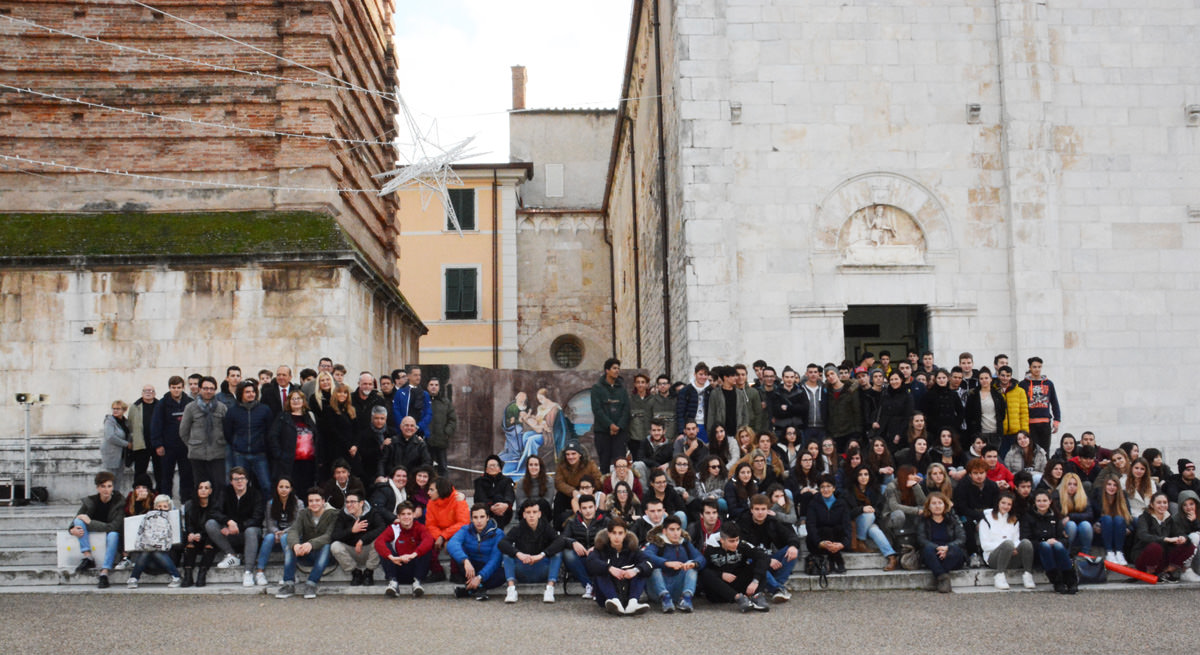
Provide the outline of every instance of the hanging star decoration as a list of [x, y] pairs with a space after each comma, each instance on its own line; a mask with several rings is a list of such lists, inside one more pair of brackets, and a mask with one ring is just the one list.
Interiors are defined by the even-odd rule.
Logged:
[[422, 130], [403, 98], [397, 95], [402, 119], [412, 137], [409, 152], [402, 155], [405, 165], [372, 177], [388, 179], [379, 192], [379, 196], [385, 196], [404, 188], [419, 187], [421, 192], [422, 209], [427, 209], [433, 198], [438, 197], [452, 226], [461, 236], [462, 232], [448, 192], [450, 186], [461, 184], [461, 180], [452, 168], [454, 163], [477, 153], [469, 148], [475, 137], [469, 137], [446, 147], [439, 145], [436, 130], [436, 121], [431, 122], [428, 129]]

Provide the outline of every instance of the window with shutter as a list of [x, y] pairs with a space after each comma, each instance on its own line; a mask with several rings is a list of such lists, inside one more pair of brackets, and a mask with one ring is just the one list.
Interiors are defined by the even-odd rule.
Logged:
[[[461, 229], [465, 231], [476, 230], [475, 189], [450, 189], [448, 193], [450, 202]], [[447, 231], [456, 229], [447, 216], [446, 227]]]
[[450, 320], [473, 320], [478, 318], [477, 280], [478, 272], [475, 268], [447, 268], [445, 272], [445, 319]]

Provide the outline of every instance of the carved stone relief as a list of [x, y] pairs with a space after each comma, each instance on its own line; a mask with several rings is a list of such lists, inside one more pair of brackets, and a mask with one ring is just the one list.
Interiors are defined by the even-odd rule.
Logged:
[[921, 265], [925, 263], [926, 242], [921, 228], [910, 214], [896, 206], [880, 203], [876, 203], [855, 210], [843, 223], [838, 234], [838, 250], [842, 253], [842, 263], [852, 265]]

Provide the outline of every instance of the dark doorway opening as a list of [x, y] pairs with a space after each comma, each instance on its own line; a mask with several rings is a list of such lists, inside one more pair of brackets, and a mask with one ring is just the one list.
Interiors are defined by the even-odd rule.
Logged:
[[867, 351], [875, 353], [877, 360], [882, 350], [890, 351], [892, 362], [904, 359], [909, 348], [915, 349], [919, 352], [929, 349], [927, 313], [924, 305], [850, 305], [844, 315], [844, 336], [846, 357], [856, 363], [860, 355]]

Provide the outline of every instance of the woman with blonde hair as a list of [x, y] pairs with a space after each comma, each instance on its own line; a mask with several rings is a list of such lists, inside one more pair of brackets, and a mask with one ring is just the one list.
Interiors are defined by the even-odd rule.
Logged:
[[103, 431], [103, 438], [100, 446], [102, 465], [101, 469], [113, 473], [116, 480], [113, 488], [119, 488], [125, 469], [125, 455], [132, 452], [133, 442], [130, 436], [131, 428], [126, 419], [126, 413], [129, 406], [123, 401], [119, 399], [111, 402], [111, 414], [104, 416]]
[[935, 492], [939, 492], [948, 497], [953, 497], [953, 483], [944, 464], [937, 462], [933, 462], [927, 467], [925, 479], [921, 482], [927, 497], [929, 493]]
[[318, 416], [327, 407], [331, 399], [332, 392], [335, 385], [334, 379], [330, 373], [326, 371], [322, 371], [317, 377], [316, 388], [308, 400], [310, 409]]
[[1087, 554], [1090, 550], [1094, 534], [1092, 525], [1093, 511], [1080, 477], [1075, 473], [1066, 473], [1059, 487], [1057, 498], [1058, 513], [1067, 537], [1069, 553], [1073, 556], [1081, 552]]
[[321, 459], [319, 479], [328, 479], [331, 475], [330, 463], [338, 459], [345, 459], [351, 466], [352, 471], [360, 470], [361, 466], [358, 456], [358, 446], [355, 428], [355, 411], [351, 398], [351, 391], [348, 385], [342, 383], [334, 384], [329, 401], [317, 415], [317, 431], [321, 438], [319, 444], [326, 453]]
[[743, 454], [743, 460], [747, 453], [754, 449], [754, 443], [757, 435], [753, 428], [746, 426], [740, 426], [735, 433], [736, 446], [739, 452]]

